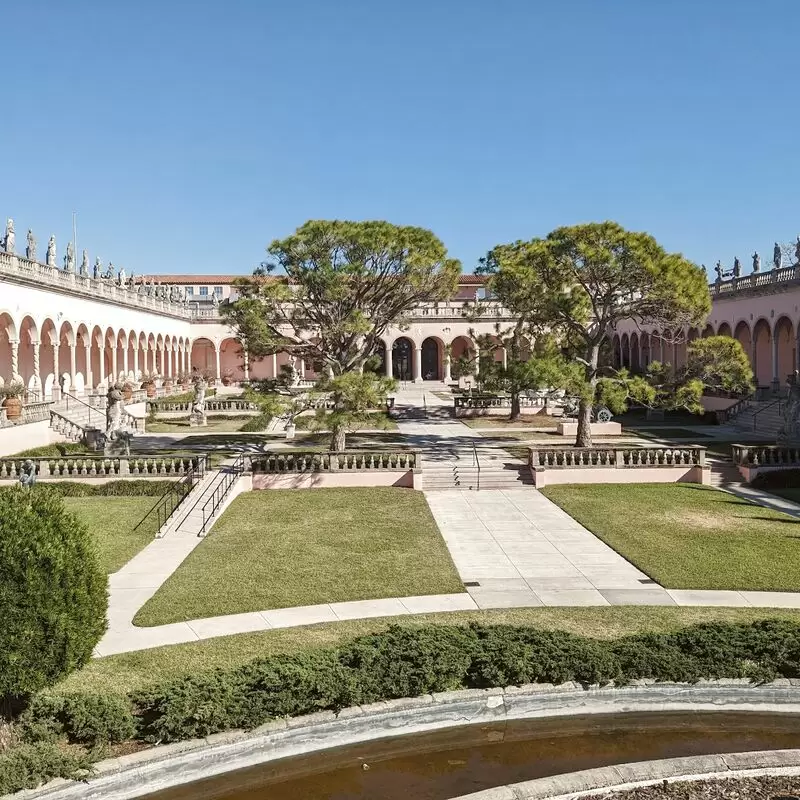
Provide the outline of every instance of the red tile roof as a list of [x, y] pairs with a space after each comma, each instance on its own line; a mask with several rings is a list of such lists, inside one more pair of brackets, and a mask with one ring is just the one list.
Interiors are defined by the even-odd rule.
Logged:
[[[157, 283], [180, 285], [230, 285], [237, 279], [251, 276], [238, 274], [229, 274], [225, 275], [213, 274], [204, 275], [200, 274], [191, 275], [179, 274], [136, 275], [137, 282], [144, 280], [148, 282], [153, 280]], [[486, 277], [472, 274], [463, 274], [459, 276], [459, 285], [483, 285], [486, 281]]]

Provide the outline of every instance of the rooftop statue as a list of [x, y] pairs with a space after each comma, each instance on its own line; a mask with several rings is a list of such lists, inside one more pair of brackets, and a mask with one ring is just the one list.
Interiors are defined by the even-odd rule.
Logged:
[[79, 270], [79, 274], [83, 277], [88, 277], [88, 254], [85, 248], [82, 252], [82, 258]]
[[56, 247], [55, 236], [51, 235], [48, 242], [46, 258], [46, 265], [52, 267], [56, 268]]
[[723, 279], [723, 268], [720, 260], [718, 260], [715, 266], [715, 272], [717, 276], [716, 281], [720, 283]]
[[780, 245], [776, 242], [774, 245], [773, 256], [773, 263], [774, 269], [780, 269], [782, 265], [782, 254]]
[[75, 255], [73, 242], [69, 241], [66, 248], [66, 253], [64, 257], [64, 271], [70, 273], [74, 272], [75, 266]]
[[124, 287], [126, 286], [126, 274], [124, 268], [120, 268], [118, 275], [118, 282], [119, 286]]
[[800, 265], [800, 236], [797, 236], [797, 238], [795, 248], [795, 253], [796, 263]]
[[7, 220], [3, 244], [3, 248], [6, 253], [13, 254], [15, 253], [15, 232], [13, 219], [9, 218]]
[[752, 262], [752, 269], [753, 273], [759, 273], [761, 269], [761, 260], [760, 256], [756, 250], [752, 256], [753, 261]]
[[29, 229], [27, 233], [27, 237], [26, 256], [29, 260], [34, 261], [36, 260], [36, 248], [37, 244], [36, 239], [31, 229]]
[[102, 263], [99, 257], [96, 257], [93, 267], [93, 278], [96, 280], [100, 279], [102, 274]]
[[734, 260], [733, 270], [733, 274], [734, 278], [740, 277], [742, 272], [741, 263], [737, 256]]

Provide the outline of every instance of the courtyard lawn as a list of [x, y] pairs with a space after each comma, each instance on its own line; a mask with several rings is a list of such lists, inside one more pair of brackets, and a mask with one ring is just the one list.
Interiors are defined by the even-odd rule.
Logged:
[[159, 498], [150, 496], [122, 497], [99, 496], [101, 497], [64, 497], [65, 506], [86, 525], [97, 544], [101, 567], [109, 574], [118, 570], [155, 537], [156, 530], [146, 523], [137, 531], [132, 530], [154, 505]]
[[357, 636], [386, 630], [390, 625], [407, 626], [427, 624], [450, 625], [467, 625], [471, 623], [525, 625], [546, 629], [558, 629], [598, 638], [613, 638], [632, 633], [668, 631], [688, 625], [707, 622], [751, 622], [762, 619], [777, 618], [800, 622], [800, 611], [778, 609], [650, 607], [617, 606], [584, 608], [532, 608], [448, 613], [347, 621], [221, 637], [94, 659], [57, 687], [56, 691], [127, 693], [158, 681], [195, 674], [209, 669], [234, 667], [260, 657], [330, 646]]
[[422, 493], [401, 488], [347, 488], [343, 489], [267, 490], [250, 492], [235, 499], [208, 536], [134, 618], [137, 625], [148, 626], [220, 615], [349, 600], [461, 592], [465, 591]]
[[607, 485], [570, 485], [546, 487], [542, 490], [545, 495], [649, 576], [667, 588], [680, 589], [707, 589], [800, 591], [800, 523], [791, 517], [747, 502], [727, 493], [692, 484], [611, 484]]
[[252, 419], [253, 415], [233, 415], [221, 417], [208, 416], [208, 425], [201, 428], [191, 427], [188, 420], [179, 418], [158, 420], [146, 420], [146, 432], [153, 433], [187, 433], [201, 430], [208, 433], [217, 432], [237, 432]]

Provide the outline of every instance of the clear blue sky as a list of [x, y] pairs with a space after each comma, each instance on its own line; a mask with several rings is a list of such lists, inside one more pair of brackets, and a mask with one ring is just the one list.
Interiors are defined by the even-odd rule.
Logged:
[[747, 267], [754, 247], [769, 262], [773, 241], [794, 239], [800, 228], [800, 5], [796, 0], [231, 0], [140, 0], [136, 2], [26, 0], [4, 5], [2, 12], [4, 77], [0, 217], [15, 217], [18, 247], [32, 226], [43, 254], [49, 233], [57, 234], [60, 258], [71, 232], [71, 211], [78, 211], [78, 246], [139, 274], [146, 272], [248, 272], [263, 259], [263, 247], [310, 218], [385, 219], [432, 228], [467, 270], [494, 244], [544, 234], [559, 225], [606, 218], [653, 233], [664, 245], [708, 266], [739, 256]]

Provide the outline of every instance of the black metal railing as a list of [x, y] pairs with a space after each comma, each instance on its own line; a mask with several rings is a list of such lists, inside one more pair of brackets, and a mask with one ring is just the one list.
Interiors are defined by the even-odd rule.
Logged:
[[217, 485], [211, 495], [202, 506], [202, 526], [198, 536], [204, 536], [210, 523], [218, 509], [238, 479], [245, 471], [245, 454], [238, 456], [234, 464], [222, 467], [221, 471], [222, 479]]
[[192, 464], [185, 475], [179, 481], [173, 482], [164, 493], [133, 529], [135, 531], [143, 527], [147, 523], [151, 525], [155, 524], [154, 536], [158, 534], [163, 526], [175, 512], [189, 495], [194, 486], [204, 475], [206, 460], [200, 457], [196, 467]]
[[761, 408], [757, 410], [753, 413], [753, 430], [755, 431], [757, 428], [757, 419], [760, 414], [771, 409], [777, 405], [778, 406], [777, 410], [779, 414], [781, 413], [784, 400], [782, 399], [778, 399]]
[[65, 403], [66, 411], [69, 412], [70, 408], [70, 400], [73, 406], [83, 406], [89, 409], [88, 423], [91, 427], [92, 417], [92, 412], [98, 415], [101, 428], [105, 428], [105, 412], [97, 408], [68, 392], [62, 392]]

